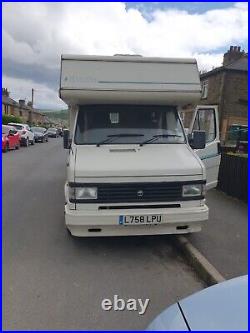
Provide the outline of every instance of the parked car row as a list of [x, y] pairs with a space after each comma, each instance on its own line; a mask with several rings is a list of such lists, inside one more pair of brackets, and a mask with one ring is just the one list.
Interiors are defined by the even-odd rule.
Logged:
[[2, 125], [2, 152], [6, 152], [14, 149], [18, 149], [22, 146], [28, 147], [29, 145], [33, 145], [37, 142], [48, 142], [48, 137], [56, 137], [56, 138], [60, 135], [62, 135], [60, 129], [56, 128], [51, 128], [47, 129], [43, 127], [31, 127], [26, 124], [14, 123], [10, 123], [7, 125]]

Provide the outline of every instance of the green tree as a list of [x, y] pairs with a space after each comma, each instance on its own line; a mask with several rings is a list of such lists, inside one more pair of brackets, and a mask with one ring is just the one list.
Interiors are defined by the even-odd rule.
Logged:
[[6, 125], [11, 122], [18, 123], [22, 123], [22, 121], [20, 117], [11, 115], [2, 115], [2, 124]]

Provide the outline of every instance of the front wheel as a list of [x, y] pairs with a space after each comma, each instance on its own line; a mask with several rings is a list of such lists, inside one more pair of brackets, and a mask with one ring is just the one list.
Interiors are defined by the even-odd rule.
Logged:
[[6, 144], [3, 150], [4, 153], [7, 153], [9, 149], [9, 148], [8, 144]]

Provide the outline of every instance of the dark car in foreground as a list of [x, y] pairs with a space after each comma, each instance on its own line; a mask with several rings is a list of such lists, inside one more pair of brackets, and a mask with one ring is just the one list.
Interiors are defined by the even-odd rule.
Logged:
[[31, 127], [31, 130], [34, 134], [35, 142], [48, 142], [48, 132], [46, 128], [40, 127]]
[[59, 136], [57, 128], [49, 128], [48, 131], [48, 136], [51, 137], [57, 138]]
[[248, 275], [236, 278], [214, 285], [184, 299], [171, 306], [164, 311], [151, 323], [147, 329], [149, 331], [248, 331]]

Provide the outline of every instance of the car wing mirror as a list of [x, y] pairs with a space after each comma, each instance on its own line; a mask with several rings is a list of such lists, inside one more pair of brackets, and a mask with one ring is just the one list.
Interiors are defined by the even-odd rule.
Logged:
[[188, 136], [188, 140], [191, 147], [191, 148], [196, 149], [204, 149], [206, 145], [206, 132], [201, 130], [195, 130], [190, 134]]
[[14, 136], [16, 132], [12, 130], [9, 131], [9, 136]]
[[64, 149], [69, 149], [71, 145], [71, 138], [70, 140], [69, 135], [70, 133], [68, 129], [65, 129], [63, 132], [63, 143]]

